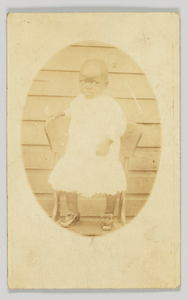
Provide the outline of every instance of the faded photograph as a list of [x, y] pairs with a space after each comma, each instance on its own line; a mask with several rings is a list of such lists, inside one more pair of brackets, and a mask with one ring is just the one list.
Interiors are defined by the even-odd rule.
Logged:
[[29, 184], [39, 204], [49, 217], [61, 227], [83, 236], [98, 236], [113, 232], [129, 224], [137, 215], [149, 199], [157, 174], [160, 159], [161, 145], [161, 135], [160, 118], [156, 99], [148, 79], [138, 65], [131, 57], [131, 53], [125, 53], [116, 47], [96, 41], [84, 41], [66, 47], [49, 59], [36, 76], [30, 89], [24, 107], [22, 125], [22, 146], [24, 165]]

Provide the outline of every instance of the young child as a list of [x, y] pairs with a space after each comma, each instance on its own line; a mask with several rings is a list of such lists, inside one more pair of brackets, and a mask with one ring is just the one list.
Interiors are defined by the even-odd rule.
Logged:
[[124, 133], [126, 128], [126, 122], [124, 114], [118, 103], [112, 98], [102, 94], [108, 83], [108, 72], [106, 64], [99, 60], [93, 59], [85, 62], [80, 71], [79, 82], [81, 94], [72, 101], [69, 109], [53, 117], [66, 116], [72, 117], [69, 128], [69, 138], [64, 157], [60, 159], [50, 176], [48, 182], [52, 184], [53, 189], [66, 192], [66, 199], [69, 213], [61, 222], [62, 227], [69, 227], [80, 221], [80, 214], [78, 210], [78, 194], [88, 197], [98, 194], [106, 194], [106, 210], [102, 219], [101, 230], [111, 230], [113, 225], [113, 216], [116, 203], [117, 193], [126, 190], [126, 180], [123, 168], [119, 160], [120, 138]]

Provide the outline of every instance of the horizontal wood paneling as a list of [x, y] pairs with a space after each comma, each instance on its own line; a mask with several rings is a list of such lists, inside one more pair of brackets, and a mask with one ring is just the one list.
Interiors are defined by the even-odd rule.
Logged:
[[134, 73], [142, 73], [142, 71], [138, 65], [134, 61], [129, 58], [131, 57], [120, 50], [116, 48], [100, 47], [77, 47], [71, 46], [73, 47], [68, 47], [59, 52], [50, 60], [43, 66], [43, 69], [54, 70], [60, 70], [79, 71], [84, 62], [90, 59], [98, 59], [104, 61], [108, 67], [109, 72]]
[[22, 144], [28, 144], [33, 145], [31, 144], [38, 145], [49, 145], [47, 138], [44, 131], [44, 122], [34, 121], [23, 121], [22, 124], [22, 136], [21, 138]]
[[45, 121], [49, 116], [59, 113], [63, 110], [65, 110], [69, 107], [70, 103], [73, 99], [73, 97], [45, 97], [36, 96], [34, 97], [27, 97], [27, 102], [25, 106], [24, 106], [22, 119], [25, 120], [41, 120]]
[[[49, 147], [37, 146], [23, 146], [23, 154], [24, 164], [26, 169], [53, 169], [54, 165], [54, 156], [51, 152]], [[152, 151], [148, 152], [145, 148], [141, 148], [136, 150], [134, 157], [130, 159], [129, 164], [129, 170], [157, 170], [158, 168], [159, 161], [160, 157], [160, 151]]]
[[[62, 110], [66, 110], [69, 106], [73, 98], [69, 97], [51, 97], [47, 98], [43, 97], [39, 97], [27, 97], [27, 104], [24, 108], [23, 115], [23, 120], [46, 120], [49, 116], [60, 113]], [[137, 106], [134, 99], [117, 99], [116, 101], [119, 103], [124, 112], [127, 122], [153, 123], [160, 123], [160, 118], [158, 110], [157, 102], [154, 100], [137, 100], [142, 110], [142, 114]]]
[[142, 112], [139, 109], [134, 99], [116, 99], [116, 100], [122, 108], [126, 118], [127, 122], [136, 123], [160, 123], [160, 117], [158, 109], [157, 101], [149, 99], [147, 100], [141, 99], [143, 100], [137, 100]]
[[[105, 210], [106, 204], [106, 199], [104, 195], [96, 195], [89, 199], [81, 196], [78, 197], [78, 201], [79, 211], [81, 212], [81, 216], [99, 216], [103, 215]], [[149, 194], [127, 194], [126, 197], [126, 216], [136, 216], [138, 212], [142, 209], [146, 202], [149, 196]], [[53, 194], [35, 194], [36, 197], [39, 203], [49, 216], [51, 216], [53, 211], [54, 199]], [[68, 212], [65, 196], [61, 196], [61, 215], [63, 216], [67, 214]], [[119, 203], [117, 198], [117, 202], [115, 211], [114, 215], [117, 216], [118, 212], [118, 207]]]
[[144, 206], [146, 203], [146, 201], [141, 201], [131, 200], [133, 201], [126, 200], [125, 213], [126, 216], [136, 216]]
[[[101, 216], [104, 214], [106, 206], [106, 201], [104, 200], [80, 200], [79, 202], [78, 200], [78, 205], [81, 216], [81, 217], [88, 216]], [[126, 202], [126, 206], [125, 215], [128, 217], [132, 216], [136, 216], [143, 207], [145, 205], [146, 201], [137, 201], [135, 200], [131, 201], [127, 200]], [[54, 201], [52, 200], [38, 200], [39, 203], [45, 211], [49, 216], [52, 216], [53, 206]], [[65, 216], [68, 212], [67, 205], [65, 200], [61, 200], [61, 213], [60, 211], [61, 216]], [[118, 212], [118, 200], [117, 203], [114, 215], [117, 216]]]
[[48, 145], [39, 145], [35, 146], [31, 145], [22, 145], [22, 151], [25, 152], [23, 151], [30, 152], [28, 151], [34, 152], [43, 151], [47, 151], [51, 152], [50, 150], [50, 146]]
[[54, 155], [50, 150], [49, 148], [43, 150], [41, 146], [24, 146], [23, 149], [23, 155], [24, 165], [26, 169], [53, 169], [54, 165]]
[[[41, 145], [48, 145], [48, 142], [46, 136], [44, 132], [44, 121], [23, 121], [22, 126], [22, 144]], [[160, 125], [158, 124], [138, 124], [141, 128], [142, 132], [142, 136], [138, 146], [143, 147], [159, 147], [161, 146]]]
[[[29, 95], [67, 96], [76, 96], [80, 94], [79, 85], [79, 72], [68, 72], [46, 71], [40, 71], [37, 76], [29, 92]], [[115, 74], [109, 74], [109, 84], [104, 93], [113, 97], [120, 98], [133, 98], [132, 94], [127, 85], [127, 82], [136, 98], [146, 98], [150, 99], [155, 98], [154, 94], [151, 88], [145, 75], [137, 75]]]
[[[133, 201], [131, 200], [138, 201], [146, 201], [148, 198], [150, 194], [134, 194], [126, 193], [126, 200]], [[35, 193], [35, 197], [40, 201], [44, 201], [49, 200], [54, 201], [54, 194], [52, 193]], [[105, 200], [105, 196], [103, 195], [96, 195], [91, 198], [94, 200]], [[60, 195], [61, 200], [65, 200], [65, 195], [66, 194], [62, 193]], [[85, 200], [87, 199], [83, 196], [79, 195], [79, 201], [81, 200]]]
[[149, 152], [144, 149], [140, 148], [142, 149], [137, 149], [134, 156], [129, 161], [129, 170], [157, 170], [159, 165], [161, 151], [152, 151], [152, 150]]
[[[152, 189], [156, 174], [155, 172], [149, 172], [151, 173], [145, 172], [137, 172], [133, 174], [132, 175], [130, 171], [127, 179], [127, 183], [128, 187], [127, 192], [130, 193], [150, 193]], [[53, 193], [53, 190], [51, 186], [47, 181], [51, 171], [45, 170], [27, 170], [27, 175], [29, 179], [29, 182], [31, 186], [34, 193]]]
[[138, 144], [139, 147], [161, 147], [161, 128], [160, 124], [138, 124], [140, 127], [142, 131], [142, 136]]

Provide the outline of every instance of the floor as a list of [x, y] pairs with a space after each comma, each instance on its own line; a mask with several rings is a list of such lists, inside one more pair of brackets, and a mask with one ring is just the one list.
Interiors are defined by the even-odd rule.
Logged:
[[[80, 222], [73, 226], [67, 229], [68, 230], [72, 232], [76, 233], [80, 235], [87, 236], [99, 236], [107, 234], [111, 232], [113, 232], [121, 228], [122, 226], [118, 221], [117, 217], [114, 218], [114, 220], [113, 229], [110, 231], [102, 231], [101, 228], [101, 217], [81, 217]], [[127, 217], [126, 219], [126, 223], [125, 225], [129, 223], [134, 217]]]

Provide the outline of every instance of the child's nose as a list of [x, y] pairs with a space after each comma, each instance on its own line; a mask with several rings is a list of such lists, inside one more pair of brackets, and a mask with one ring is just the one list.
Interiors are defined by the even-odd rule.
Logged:
[[92, 88], [92, 84], [90, 82], [86, 82], [85, 86], [86, 88], [90, 88], [91, 89]]

